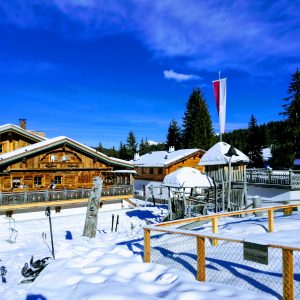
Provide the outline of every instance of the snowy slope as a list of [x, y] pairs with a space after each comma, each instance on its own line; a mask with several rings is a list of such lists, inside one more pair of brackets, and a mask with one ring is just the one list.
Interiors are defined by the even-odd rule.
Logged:
[[[56, 260], [50, 263], [33, 283], [27, 284], [18, 284], [23, 278], [20, 271], [24, 264], [30, 260], [32, 254], [36, 259], [50, 256], [50, 252], [42, 237], [43, 232], [47, 234], [46, 242], [50, 245], [48, 220], [43, 212], [39, 212], [15, 215], [15, 228], [18, 232], [17, 242], [13, 244], [6, 242], [8, 235], [8, 218], [0, 216], [0, 253], [1, 265], [7, 266], [8, 272], [6, 278], [8, 283], [0, 283], [0, 289], [1, 299], [25, 299], [31, 295], [40, 295], [40, 299], [145, 299], [189, 299], [257, 299], [257, 294], [226, 285], [210, 283], [202, 283], [195, 281], [191, 274], [156, 264], [143, 264], [141, 254], [143, 249], [138, 246], [130, 250], [125, 246], [126, 242], [144, 236], [141, 226], [145, 224], [145, 219], [154, 221], [158, 221], [165, 212], [163, 207], [158, 208], [142, 208], [126, 210], [99, 212], [98, 234], [95, 239], [89, 239], [81, 236], [85, 217], [85, 209], [81, 208], [64, 210], [57, 214], [52, 213], [52, 218], [55, 246]], [[120, 224], [118, 232], [111, 232], [111, 214], [120, 215]], [[74, 240], [65, 240], [66, 231], [71, 231]], [[265, 295], [259, 295], [259, 299], [274, 299]]]

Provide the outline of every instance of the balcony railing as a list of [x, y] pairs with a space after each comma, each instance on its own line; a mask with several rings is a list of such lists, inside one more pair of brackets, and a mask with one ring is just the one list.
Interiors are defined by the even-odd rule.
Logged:
[[300, 187], [300, 172], [298, 169], [297, 171], [293, 170], [276, 170], [254, 169], [248, 169], [247, 172], [247, 183], [251, 184], [252, 183], [258, 184], [279, 185], [290, 186], [294, 188]]
[[[74, 199], [83, 199], [89, 197], [90, 189], [73, 189], [71, 190], [66, 189], [62, 190], [46, 190], [34, 191], [14, 192], [0, 192], [0, 205], [11, 205], [27, 203], [43, 202], [52, 201]], [[129, 195], [133, 194], [133, 185], [124, 185], [122, 186], [113, 186], [108, 188], [104, 188], [103, 187], [101, 197]]]

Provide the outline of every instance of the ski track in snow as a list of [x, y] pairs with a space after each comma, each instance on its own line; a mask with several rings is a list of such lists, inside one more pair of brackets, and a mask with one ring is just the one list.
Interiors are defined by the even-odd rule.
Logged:
[[[15, 225], [18, 235], [16, 243], [8, 243], [8, 218], [0, 216], [0, 264], [6, 266], [8, 271], [6, 276], [7, 284], [0, 283], [0, 298], [5, 300], [24, 299], [30, 299], [30, 296], [39, 295], [41, 300], [46, 299], [103, 299], [107, 300], [140, 299], [146, 300], [151, 299], [183, 300], [204, 299], [258, 299], [258, 294], [222, 284], [204, 283], [196, 281], [190, 273], [152, 263], [146, 264], [142, 263], [141, 249], [136, 249], [139, 254], [135, 254], [124, 245], [118, 245], [138, 236], [142, 238], [143, 234], [142, 226], [146, 223], [138, 218], [139, 214], [153, 216], [153, 220], [158, 217], [164, 208], [138, 208], [134, 210], [122, 210], [111, 212], [99, 211], [98, 230], [103, 230], [108, 233], [98, 232], [95, 239], [90, 239], [82, 236], [85, 217], [85, 208], [63, 210], [58, 215], [52, 211], [52, 220], [56, 260], [50, 263], [33, 283], [25, 284], [19, 284], [22, 279], [21, 270], [24, 265], [33, 255], [35, 260], [52, 255], [43, 240], [41, 234], [46, 233], [46, 242], [51, 247], [48, 218], [41, 212], [13, 215], [16, 220]], [[120, 216], [119, 232], [111, 232], [111, 213]], [[66, 231], [71, 231], [74, 240], [65, 240]], [[274, 299], [273, 297], [260, 293], [259, 299]]]

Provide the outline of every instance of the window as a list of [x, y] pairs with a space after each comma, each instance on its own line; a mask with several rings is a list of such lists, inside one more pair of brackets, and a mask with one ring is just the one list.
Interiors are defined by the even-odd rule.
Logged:
[[3, 146], [4, 145], [0, 144], [0, 153], [4, 152], [3, 151]]
[[54, 183], [57, 184], [62, 184], [62, 176], [55, 176], [54, 179]]
[[163, 174], [163, 169], [162, 168], [158, 168], [158, 174]]
[[54, 154], [50, 155], [50, 162], [54, 162], [57, 161], [57, 155], [52, 155]]
[[21, 177], [14, 177], [12, 181], [12, 187], [15, 188], [20, 188], [21, 184]]
[[35, 176], [34, 179], [34, 186], [41, 186], [42, 184], [42, 177], [40, 176]]
[[65, 162], [70, 160], [69, 155], [63, 155], [61, 160], [63, 161], [61, 162]]
[[153, 174], [154, 173], [154, 169], [153, 168], [149, 168], [149, 174]]

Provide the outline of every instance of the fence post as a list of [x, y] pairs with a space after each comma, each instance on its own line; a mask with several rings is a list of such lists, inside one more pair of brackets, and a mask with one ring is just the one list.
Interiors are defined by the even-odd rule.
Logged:
[[150, 263], [151, 258], [150, 253], [150, 230], [148, 229], [144, 229], [144, 262], [146, 263]]
[[273, 209], [269, 209], [268, 212], [268, 232], [274, 232], [274, 213]]
[[[212, 220], [212, 233], [213, 233], [217, 234], [218, 232], [218, 217], [213, 217]], [[212, 239], [212, 245], [214, 246], [218, 246], [218, 239]]]
[[196, 279], [199, 281], [206, 281], [205, 259], [205, 238], [203, 237], [198, 236], [196, 237], [197, 241], [197, 275]]
[[293, 254], [293, 250], [283, 249], [282, 251], [283, 271], [283, 299], [286, 300], [293, 300], [294, 298], [294, 271]]
[[289, 185], [292, 185], [292, 171], [290, 168], [289, 173]]
[[284, 208], [284, 215], [288, 215], [286, 216], [292, 215], [292, 208], [290, 207], [286, 208]]

